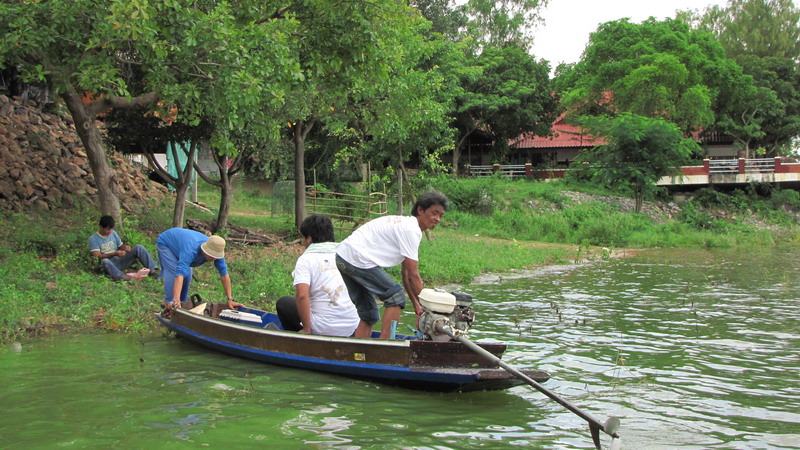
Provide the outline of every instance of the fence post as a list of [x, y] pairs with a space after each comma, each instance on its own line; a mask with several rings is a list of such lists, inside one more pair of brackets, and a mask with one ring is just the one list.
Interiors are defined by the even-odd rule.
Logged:
[[526, 177], [530, 178], [533, 176], [532, 163], [528, 162], [526, 163], [525, 164], [525, 173]]
[[493, 164], [492, 167], [492, 172], [495, 173], [499, 171], [501, 167], [500, 164]]
[[471, 169], [471, 164], [467, 164], [466, 169], [466, 175], [467, 177], [471, 177], [472, 176]]
[[740, 174], [744, 174], [745, 172], [746, 162], [745, 158], [738, 158], [738, 173]]

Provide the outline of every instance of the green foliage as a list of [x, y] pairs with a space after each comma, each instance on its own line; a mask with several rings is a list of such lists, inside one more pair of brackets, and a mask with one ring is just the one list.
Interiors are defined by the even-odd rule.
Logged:
[[772, 208], [777, 209], [787, 208], [792, 209], [800, 209], [800, 192], [793, 190], [776, 190], [772, 191], [770, 201]]
[[748, 55], [742, 55], [736, 59], [746, 74], [752, 77], [755, 86], [753, 91], [754, 97], [735, 108], [731, 108], [731, 114], [740, 113], [752, 113], [754, 123], [757, 119], [760, 133], [751, 133], [753, 140], [747, 144], [755, 148], [763, 147], [765, 156], [791, 155], [793, 141], [800, 133], [800, 62], [789, 58], [778, 58], [774, 57], [760, 58]]
[[737, 189], [729, 193], [722, 192], [707, 188], [698, 190], [693, 197], [693, 201], [707, 209], [714, 209], [732, 212], [739, 217], [748, 217], [755, 214], [768, 223], [790, 225], [795, 222], [794, 213], [800, 206], [800, 194], [793, 190], [765, 190], [761, 196], [754, 185], [749, 191]]
[[458, 178], [448, 175], [441, 175], [428, 181], [433, 188], [445, 194], [451, 202], [451, 208], [457, 211], [481, 215], [490, 215], [494, 209], [495, 205], [495, 187], [497, 180], [496, 178], [475, 179], [473, 178]]
[[[682, 207], [676, 219], [689, 226], [698, 229], [705, 229], [710, 230], [714, 228], [717, 220], [709, 213], [699, 208], [694, 201], [687, 201]], [[697, 201], [700, 202], [699, 198]]]
[[581, 123], [596, 136], [603, 136], [607, 143], [582, 153], [578, 159], [590, 163], [586, 170], [592, 178], [608, 185], [629, 185], [633, 191], [636, 201], [636, 211], [640, 211], [643, 198], [646, 192], [653, 189], [658, 180], [689, 161], [690, 154], [699, 148], [694, 141], [683, 137], [681, 132], [675, 125], [668, 122], [627, 113], [623, 113], [613, 118], [606, 116], [585, 116]]
[[723, 49], [711, 33], [693, 29], [678, 20], [669, 19], [661, 21], [651, 18], [637, 25], [625, 19], [604, 23], [592, 35], [582, 60], [574, 65], [561, 67], [556, 81], [557, 91], [561, 93], [565, 107], [575, 115], [628, 112], [669, 121], [676, 124], [683, 133], [710, 127], [715, 123], [717, 112], [726, 107], [737, 93], [752, 86], [752, 80], [744, 76], [742, 70], [733, 60], [726, 57]]
[[684, 13], [684, 18], [699, 27], [715, 34], [729, 56], [750, 55], [761, 58], [776, 57], [797, 60], [800, 56], [800, 9], [790, 0], [730, 0], [725, 6], [713, 5], [709, 7], [701, 14]]
[[[478, 130], [488, 131], [499, 148], [494, 149], [499, 155], [503, 153], [508, 140], [527, 132], [534, 132], [540, 135], [547, 135], [558, 113], [558, 103], [552, 92], [552, 88], [549, 78], [549, 65], [544, 61], [538, 61], [518, 45], [507, 44], [494, 46], [485, 46], [479, 55], [465, 57], [466, 61], [454, 61], [461, 69], [451, 72], [457, 87], [454, 92], [454, 106], [451, 115], [459, 134], [458, 139], [459, 145], [469, 136]], [[460, 146], [454, 155], [454, 164], [458, 164]]]

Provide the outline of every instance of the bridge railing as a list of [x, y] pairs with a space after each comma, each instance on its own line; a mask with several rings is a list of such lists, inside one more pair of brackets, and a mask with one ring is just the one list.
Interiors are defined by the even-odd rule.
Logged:
[[[706, 158], [701, 166], [687, 166], [681, 167], [682, 177], [692, 177], [691, 184], [709, 184], [712, 176], [746, 174], [778, 174], [771, 177], [778, 181], [787, 181], [791, 179], [800, 178], [800, 162], [788, 162], [786, 158], [776, 157], [775, 158], [727, 159], [711, 160]], [[503, 165], [499, 164], [487, 165], [467, 165], [467, 176], [480, 177], [490, 176], [496, 173], [512, 177], [519, 177], [523, 176], [533, 179], [551, 179], [562, 178], [569, 169], [556, 169], [534, 170], [531, 163], [523, 165]], [[677, 182], [672, 180], [676, 176], [667, 176], [657, 183], [663, 185], [675, 184]], [[686, 184], [685, 180], [677, 184]]]
[[738, 160], [730, 159], [732, 160], [710, 160], [708, 166], [708, 170], [710, 174], [739, 173], [739, 164]]

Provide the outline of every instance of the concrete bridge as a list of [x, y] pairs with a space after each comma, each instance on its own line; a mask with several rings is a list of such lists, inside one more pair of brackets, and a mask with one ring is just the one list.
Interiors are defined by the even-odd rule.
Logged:
[[[731, 187], [753, 183], [763, 183], [776, 184], [788, 188], [800, 188], [800, 163], [794, 162], [787, 162], [784, 157], [747, 159], [723, 159], [715, 160], [705, 159], [702, 165], [681, 167], [680, 174], [662, 177], [656, 185], [672, 188], [686, 188], [691, 189], [714, 185], [718, 186]], [[523, 165], [501, 165], [467, 166], [467, 176], [489, 176], [496, 173], [514, 177], [522, 176], [532, 179], [542, 180], [563, 178], [566, 172], [571, 169], [564, 168], [541, 170], [533, 168], [532, 164], [528, 163]]]
[[784, 158], [776, 157], [775, 158], [711, 160], [705, 159], [702, 166], [683, 166], [679, 175], [668, 176], [662, 177], [656, 184], [660, 186], [671, 187], [685, 186], [690, 187], [699, 187], [713, 185], [734, 187], [741, 184], [760, 183], [778, 184], [784, 187], [791, 188], [800, 187], [800, 163], [792, 162], [786, 162]]

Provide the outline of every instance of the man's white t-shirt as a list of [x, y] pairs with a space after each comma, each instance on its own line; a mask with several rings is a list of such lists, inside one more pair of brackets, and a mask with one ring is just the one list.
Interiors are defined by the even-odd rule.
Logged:
[[384, 216], [370, 221], [360, 227], [337, 246], [336, 253], [355, 267], [366, 269], [377, 267], [387, 268], [397, 266], [406, 258], [416, 261], [419, 261], [418, 250], [422, 237], [422, 233], [417, 218], [412, 216]]
[[311, 329], [314, 334], [334, 336], [351, 336], [360, 322], [354, 305], [350, 299], [347, 289], [336, 266], [334, 246], [325, 247], [326, 252], [320, 252], [322, 245], [335, 243], [324, 243], [322, 244], [313, 244], [298, 258], [293, 274], [293, 285], [308, 284], [310, 288]]

